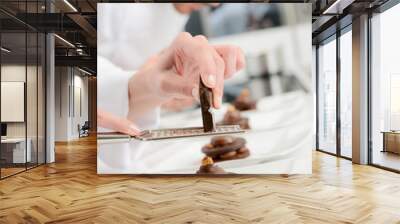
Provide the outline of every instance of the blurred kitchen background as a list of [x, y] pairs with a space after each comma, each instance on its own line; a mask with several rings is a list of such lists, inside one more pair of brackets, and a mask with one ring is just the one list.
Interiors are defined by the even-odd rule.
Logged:
[[286, 4], [230, 3], [225, 3], [213, 8], [208, 7], [192, 13], [185, 27], [185, 31], [189, 32], [193, 35], [206, 35], [210, 41], [216, 44], [234, 44], [240, 46], [245, 54], [246, 60], [246, 68], [231, 79], [226, 81], [224, 99], [229, 102], [238, 95], [243, 88], [248, 88], [253, 98], [258, 99], [264, 97], [294, 91], [300, 91], [309, 92], [311, 87], [311, 45], [303, 44], [311, 41], [311, 4]]

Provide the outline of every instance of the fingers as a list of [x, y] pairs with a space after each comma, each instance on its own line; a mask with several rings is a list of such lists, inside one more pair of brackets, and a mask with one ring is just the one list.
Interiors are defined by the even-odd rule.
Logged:
[[198, 35], [193, 38], [196, 42], [195, 47], [196, 52], [194, 59], [197, 61], [196, 66], [203, 82], [207, 87], [212, 88], [216, 88], [218, 83], [218, 75], [219, 65], [216, 60], [215, 51], [209, 44], [207, 38], [202, 35]]
[[177, 112], [182, 110], [193, 106], [194, 102], [194, 100], [189, 98], [183, 99], [177, 99], [175, 98], [171, 100], [162, 105], [162, 108], [168, 110], [168, 111], [172, 111]]
[[[174, 64], [174, 68], [177, 74], [181, 75], [182, 76], [183, 76], [184, 70], [184, 66], [183, 59], [182, 57], [183, 53], [178, 52], [174, 54], [174, 58], [175, 62]], [[177, 51], [181, 51], [179, 50], [181, 49], [177, 50]]]
[[209, 44], [206, 38], [200, 35], [193, 37], [189, 33], [183, 32], [175, 39], [171, 46], [172, 51], [174, 60], [174, 65], [176, 70], [179, 75], [184, 76], [188, 79], [193, 82], [198, 82], [198, 76], [200, 76], [206, 86], [210, 88], [214, 88], [217, 82], [216, 71], [216, 65], [214, 61], [214, 57], [212, 53], [215, 51]]
[[200, 63], [197, 65], [200, 69], [200, 75], [202, 80], [207, 87], [212, 88], [213, 94], [213, 107], [219, 109], [222, 103], [223, 87], [224, 77], [225, 65], [224, 61], [214, 48], [210, 46], [205, 36], [199, 35], [193, 38], [198, 41], [199, 45], [199, 50], [197, 55], [197, 59]]
[[229, 78], [238, 71], [242, 69], [245, 65], [245, 61], [243, 52], [242, 51], [239, 47], [227, 45], [218, 45], [214, 47], [214, 48], [223, 59], [225, 64], [225, 74], [224, 72], [225, 79]]
[[216, 84], [215, 88], [212, 89], [213, 93], [213, 104], [214, 108], [219, 109], [222, 103], [223, 90], [224, 86], [224, 78], [225, 64], [223, 59], [219, 56], [217, 52], [214, 52], [214, 59], [216, 66], [216, 75], [217, 81], [216, 79]]
[[159, 66], [159, 69], [170, 69], [175, 66], [176, 70], [177, 65], [175, 65], [175, 60], [178, 57], [182, 58], [184, 56], [183, 47], [187, 45], [190, 45], [191, 39], [193, 38], [190, 33], [186, 32], [181, 32], [177, 36], [172, 43], [168, 48], [163, 50], [160, 54], [158, 66]]
[[238, 71], [242, 70], [245, 66], [246, 65], [245, 60], [244, 54], [241, 48], [237, 48], [237, 62], [236, 67], [237, 71]]
[[224, 74], [225, 78], [229, 78], [230, 77], [236, 72], [237, 56], [236, 47], [224, 46], [226, 45], [222, 46], [215, 46], [215, 48], [216, 50], [223, 59], [225, 63], [225, 70]]
[[196, 97], [192, 94], [194, 94], [196, 88], [197, 88], [195, 83], [189, 82], [183, 77], [180, 76], [176, 74], [173, 70], [168, 70], [170, 71], [165, 72], [161, 80], [160, 85], [161, 94], [162, 94], [169, 98], [171, 97], [174, 98], [191, 98]]
[[160, 54], [161, 68], [165, 71], [173, 73], [169, 76], [164, 77], [160, 84], [161, 92], [168, 96], [177, 98], [194, 97], [196, 98], [198, 90], [197, 87], [200, 78], [206, 86], [212, 89], [213, 93], [213, 107], [218, 108], [221, 106], [224, 79], [228, 78], [244, 67], [245, 63], [243, 53], [240, 48], [234, 46], [222, 45], [213, 47], [208, 42], [207, 38], [201, 35], [193, 37], [188, 33], [182, 31], [173, 42], [170, 47]]
[[108, 112], [98, 109], [98, 113], [97, 111], [98, 116], [97, 121], [99, 126], [102, 127], [114, 130], [115, 131], [119, 132], [133, 136], [139, 135], [140, 131], [138, 127], [130, 121], [128, 119], [116, 116]]

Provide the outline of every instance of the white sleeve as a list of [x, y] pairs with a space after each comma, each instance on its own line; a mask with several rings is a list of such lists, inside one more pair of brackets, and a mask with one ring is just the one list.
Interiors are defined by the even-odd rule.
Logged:
[[137, 69], [150, 57], [158, 53], [170, 45], [175, 38], [183, 29], [188, 17], [187, 15], [180, 14], [175, 8], [172, 3], [159, 4], [137, 3], [133, 4], [117, 3], [97, 3], [97, 44], [98, 48], [97, 51], [98, 55], [103, 56], [119, 67], [124, 70], [132, 70]]
[[[127, 117], [129, 107], [128, 88], [128, 84], [130, 77], [136, 72], [132, 71], [127, 71], [123, 70], [116, 66], [104, 57], [98, 56], [97, 59], [97, 106], [98, 108], [111, 113], [117, 116], [122, 117]], [[153, 129], [158, 127], [159, 123], [160, 109], [156, 108], [148, 113], [138, 121], [133, 121], [141, 130], [148, 129]], [[98, 131], [100, 132], [113, 131], [105, 128], [98, 127]]]

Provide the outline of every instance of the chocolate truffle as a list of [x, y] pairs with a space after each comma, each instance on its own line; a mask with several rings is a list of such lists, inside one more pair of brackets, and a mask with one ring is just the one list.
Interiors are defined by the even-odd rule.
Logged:
[[256, 101], [251, 99], [250, 93], [248, 89], [243, 89], [239, 96], [238, 96], [234, 102], [234, 105], [237, 110], [242, 111], [251, 110], [256, 109]]
[[222, 121], [218, 122], [218, 125], [238, 125], [243, 129], [250, 129], [249, 122], [248, 118], [242, 117], [239, 111], [233, 106], [229, 106], [228, 110], [226, 112]]

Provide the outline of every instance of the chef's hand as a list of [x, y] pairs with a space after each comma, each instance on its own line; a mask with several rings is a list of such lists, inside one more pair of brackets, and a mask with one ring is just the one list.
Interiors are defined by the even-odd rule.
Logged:
[[195, 100], [190, 98], [182, 99], [175, 99], [175, 98], [168, 101], [162, 105], [162, 109], [173, 112], [177, 112], [193, 107], [196, 101]]
[[215, 46], [210, 45], [204, 36], [193, 36], [185, 32], [178, 35], [171, 45], [158, 55], [153, 57], [144, 65], [139, 70], [129, 81], [129, 109], [128, 119], [134, 121], [150, 110], [163, 104], [174, 98], [177, 99], [198, 98], [198, 89], [200, 77], [206, 86], [212, 89], [213, 95], [213, 107], [219, 108], [222, 100], [224, 79], [229, 77], [244, 66], [244, 59], [242, 51], [237, 47], [228, 45], [224, 46]]
[[127, 119], [125, 118], [119, 117], [108, 112], [98, 109], [97, 112], [97, 118], [98, 126], [101, 127], [111, 129], [115, 131], [119, 132], [133, 136], [139, 135], [140, 131], [138, 127], [133, 123]]
[[[230, 78], [232, 75], [243, 68], [245, 64], [244, 56], [240, 48], [234, 46], [226, 45], [216, 45], [218, 46], [213, 46], [214, 48], [224, 61], [225, 65], [224, 79]], [[196, 101], [192, 99], [183, 99], [175, 98], [163, 104], [161, 107], [168, 110], [177, 112], [187, 108], [191, 107]]]

